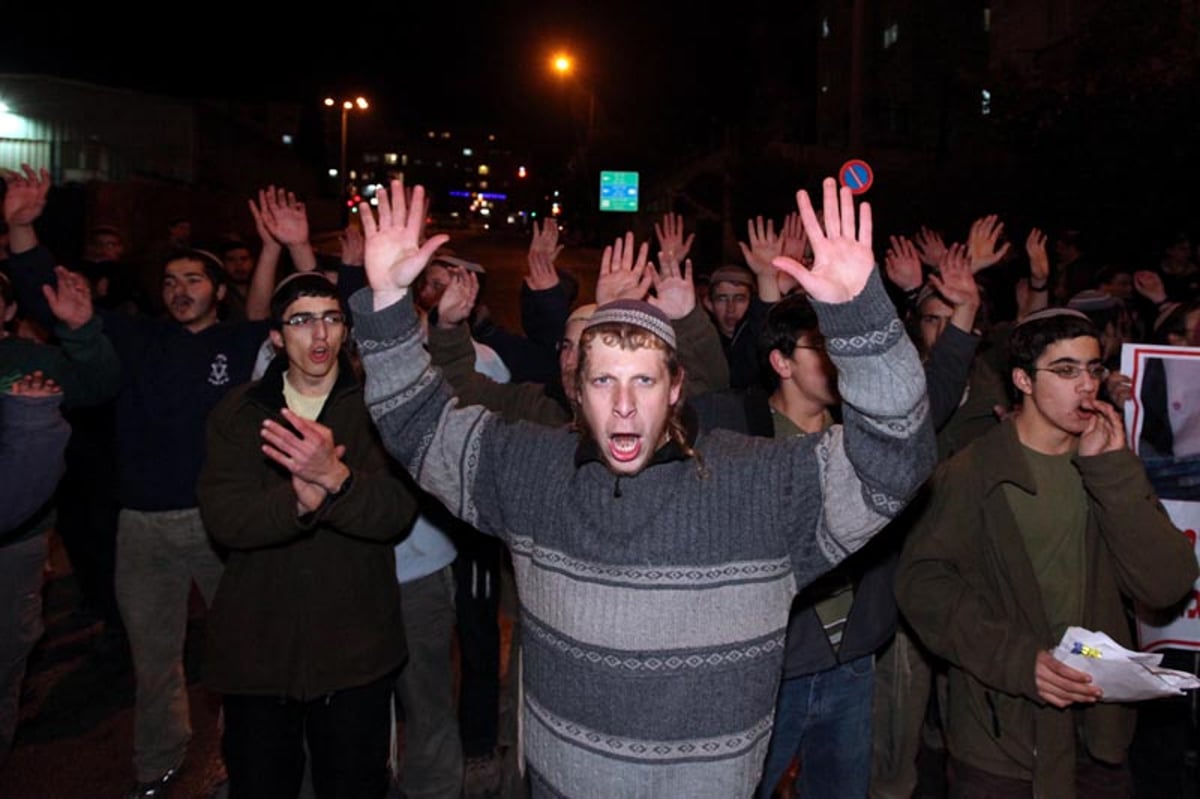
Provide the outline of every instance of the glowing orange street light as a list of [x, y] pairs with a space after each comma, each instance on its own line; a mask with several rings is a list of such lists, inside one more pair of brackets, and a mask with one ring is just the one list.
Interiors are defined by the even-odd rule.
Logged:
[[[550, 63], [553, 70], [564, 80], [575, 72], [575, 64], [572, 56], [564, 52], [559, 52], [553, 56]], [[587, 95], [588, 103], [587, 132], [585, 142], [590, 144], [593, 134], [596, 99], [593, 90], [581, 81], [576, 79], [580, 87]]]
[[553, 56], [551, 62], [552, 69], [563, 76], [569, 74], [573, 68], [573, 60], [568, 54], [560, 53]]

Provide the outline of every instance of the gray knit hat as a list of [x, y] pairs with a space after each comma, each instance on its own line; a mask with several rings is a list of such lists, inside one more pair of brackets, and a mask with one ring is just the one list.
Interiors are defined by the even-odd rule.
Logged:
[[659, 337], [672, 349], [676, 349], [676, 339], [674, 330], [670, 320], [660, 309], [644, 301], [625, 299], [611, 301], [598, 307], [592, 314], [583, 331], [608, 323], [620, 323], [629, 324], [645, 330]]

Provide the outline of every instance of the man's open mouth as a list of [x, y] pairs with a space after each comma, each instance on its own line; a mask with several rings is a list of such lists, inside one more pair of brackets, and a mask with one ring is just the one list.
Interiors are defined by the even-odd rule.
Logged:
[[642, 448], [642, 439], [640, 435], [634, 434], [612, 434], [609, 438], [609, 451], [615, 461], [622, 462], [628, 462], [637, 458]]

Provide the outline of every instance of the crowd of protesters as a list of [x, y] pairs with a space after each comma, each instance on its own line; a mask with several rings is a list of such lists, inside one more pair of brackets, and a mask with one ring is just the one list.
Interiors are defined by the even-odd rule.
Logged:
[[[918, 791], [918, 759], [936, 753], [937, 789], [954, 796], [1174, 795], [1196, 746], [1195, 720], [1107, 701], [1087, 676], [1051, 654], [1068, 626], [1088, 627], [1135, 648], [1129, 606], [1182, 610], [1198, 574], [1192, 546], [1163, 510], [1120, 419], [1134, 385], [1119, 367], [1123, 343], [1200, 347], [1200, 266], [1186, 234], [1134, 265], [1095, 262], [1078, 231], [1026, 231], [1022, 247], [997, 215], [980, 216], [961, 238], [934, 225], [876, 242], [872, 209], [829, 180], [781, 221], [751, 218], [739, 260], [694, 265], [686, 219], [668, 212], [654, 226], [654, 247], [628, 233], [603, 249], [592, 303], [580, 303], [579, 278], [561, 265], [558, 223], [535, 224], [519, 298], [521, 331], [506, 331], [477, 312], [481, 266], [425, 232], [426, 194], [395, 181], [342, 234], [340, 259], [315, 253], [303, 199], [269, 186], [248, 202], [259, 240], [193, 245], [184, 219], [155, 257], [162, 305], [139, 294], [116, 227], [93, 226], [86, 260], [62, 266], [35, 231], [51, 191], [48, 173], [28, 167], [5, 173], [3, 262], [0, 273], [0, 593], [0, 763], [12, 745], [26, 659], [41, 633], [41, 582], [52, 529], [63, 541], [89, 607], [131, 656], [136, 677], [133, 797], [168, 796], [187, 762], [191, 726], [182, 659], [192, 585], [208, 607], [203, 678], [222, 699], [222, 755], [232, 797], [712, 796], [901, 797]], [[1141, 445], [1162, 457], [1200, 456], [1196, 377], [1161, 375], [1163, 412], [1148, 420]], [[503, 585], [518, 602], [504, 696], [498, 614]]]

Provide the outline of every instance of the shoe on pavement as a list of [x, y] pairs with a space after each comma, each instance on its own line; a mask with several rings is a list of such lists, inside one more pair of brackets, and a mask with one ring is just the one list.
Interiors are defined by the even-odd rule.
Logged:
[[124, 799], [162, 799], [167, 796], [170, 786], [177, 780], [182, 766], [177, 766], [168, 770], [155, 779], [147, 782], [137, 782], [126, 795]]

